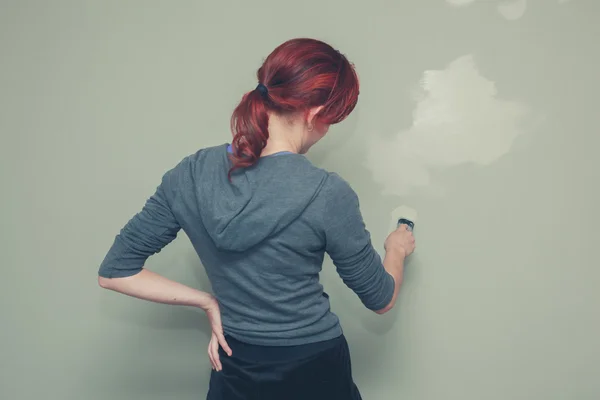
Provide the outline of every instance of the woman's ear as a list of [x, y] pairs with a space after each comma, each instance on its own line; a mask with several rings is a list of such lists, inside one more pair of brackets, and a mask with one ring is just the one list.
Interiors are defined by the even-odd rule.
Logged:
[[316, 117], [321, 111], [324, 107], [325, 106], [317, 106], [319, 107], [314, 107], [309, 109], [306, 114], [306, 122], [308, 126], [314, 126], [317, 121], [316, 122]]

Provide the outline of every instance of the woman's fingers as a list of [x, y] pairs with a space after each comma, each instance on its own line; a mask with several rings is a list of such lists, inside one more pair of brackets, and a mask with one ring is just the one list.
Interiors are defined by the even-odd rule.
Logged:
[[211, 366], [213, 370], [216, 369], [216, 365], [213, 357], [212, 348], [213, 341], [211, 338], [211, 342], [210, 340], [207, 351], [209, 357], [210, 363], [211, 361]]
[[228, 356], [231, 356], [232, 355], [232, 351], [227, 342], [223, 334], [224, 333], [219, 333], [218, 335], [217, 333], [218, 341], [218, 342]]
[[232, 351], [227, 342], [224, 336], [221, 319], [220, 310], [216, 299], [211, 306], [206, 308], [205, 310], [211, 324], [212, 331], [211, 340], [208, 347], [209, 355], [213, 368], [217, 371], [222, 370], [222, 365], [220, 361], [219, 351], [219, 347], [223, 348], [223, 349], [228, 356], [232, 356]]
[[210, 346], [212, 354], [212, 358], [216, 371], [220, 371], [222, 370], [222, 366], [220, 362], [220, 359], [218, 351], [219, 349], [219, 343], [218, 338], [217, 338], [215, 333], [213, 331], [212, 338], [210, 344]]

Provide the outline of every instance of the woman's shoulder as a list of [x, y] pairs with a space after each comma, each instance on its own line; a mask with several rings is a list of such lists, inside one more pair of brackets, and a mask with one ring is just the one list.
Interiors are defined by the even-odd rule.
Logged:
[[319, 195], [319, 201], [325, 204], [325, 208], [331, 212], [337, 212], [338, 209], [344, 209], [350, 205], [352, 205], [358, 201], [358, 196], [348, 181], [337, 173], [324, 170], [322, 170], [325, 177]]
[[351, 194], [355, 194], [353, 189], [349, 182], [336, 172], [325, 171], [327, 176], [326, 184], [326, 188], [338, 196], [342, 196]]
[[207, 147], [201, 148], [183, 158], [182, 163], [192, 163], [201, 161], [207, 158], [227, 158], [227, 143], [222, 143], [224, 144], [215, 145]]
[[213, 165], [218, 164], [218, 161], [225, 161], [227, 158], [226, 151], [227, 143], [223, 144], [201, 148], [190, 154], [188, 154], [179, 159], [179, 161], [172, 170], [173, 174], [189, 172], [191, 168], [193, 170], [199, 167], [204, 168], [208, 165]]
[[193, 153], [182, 156], [166, 171], [163, 177], [163, 182], [166, 181], [175, 187], [188, 184], [190, 179], [194, 179], [198, 177], [199, 173], [207, 169], [215, 169], [219, 168], [219, 158], [226, 158], [225, 151], [227, 144], [220, 145], [202, 148], [197, 150]]

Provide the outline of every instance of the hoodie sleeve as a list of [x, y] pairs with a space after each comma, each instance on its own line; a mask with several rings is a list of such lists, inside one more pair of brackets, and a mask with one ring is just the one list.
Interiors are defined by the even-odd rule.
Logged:
[[366, 229], [360, 209], [358, 197], [349, 184], [336, 174], [329, 176], [330, 189], [324, 217], [326, 242], [326, 250], [333, 262], [339, 275], [347, 286], [356, 293], [364, 305], [369, 309], [375, 311], [385, 308], [392, 299], [395, 285], [393, 278], [384, 268], [381, 258], [372, 245], [370, 235]]
[[155, 192], [146, 202], [141, 211], [131, 218], [116, 237], [98, 271], [99, 276], [107, 278], [117, 278], [135, 275], [141, 271], [147, 259], [152, 255], [159, 252], [168, 244], [176, 238], [177, 234], [181, 228], [171, 210], [169, 203], [169, 198], [171, 194], [171, 182], [174, 173], [174, 169], [165, 174]]

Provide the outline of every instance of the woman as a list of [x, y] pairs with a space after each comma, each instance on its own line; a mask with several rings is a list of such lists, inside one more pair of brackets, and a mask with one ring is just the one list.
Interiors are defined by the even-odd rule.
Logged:
[[[209, 355], [213, 367], [207, 399], [348, 400], [361, 398], [352, 378], [349, 350], [337, 317], [331, 312], [328, 297], [318, 281], [325, 251], [329, 254], [345, 284], [356, 293], [366, 307], [382, 315], [394, 306], [402, 280], [404, 259], [415, 249], [412, 234], [402, 227], [390, 235], [385, 242], [386, 255], [383, 262], [373, 247], [362, 219], [356, 194], [344, 180], [312, 165], [303, 155], [326, 134], [329, 126], [345, 119], [356, 106], [359, 90], [358, 78], [352, 66], [345, 57], [326, 43], [310, 39], [295, 39], [282, 44], [272, 52], [258, 71], [258, 87], [244, 96], [232, 115], [232, 144], [203, 149], [187, 157], [163, 176], [161, 183], [140, 212], [129, 221], [117, 236], [99, 271], [99, 282], [102, 287], [149, 301], [198, 307], [206, 311], [212, 327]], [[213, 289], [214, 296], [171, 281], [143, 268], [146, 259], [172, 241], [181, 228], [188, 235], [205, 268]]]

